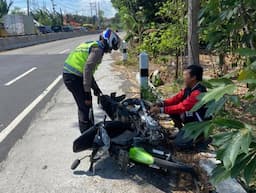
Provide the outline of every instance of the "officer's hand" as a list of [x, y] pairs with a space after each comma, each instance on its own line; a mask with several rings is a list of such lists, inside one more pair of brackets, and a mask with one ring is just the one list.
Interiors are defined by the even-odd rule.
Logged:
[[94, 96], [98, 96], [99, 97], [102, 93], [98, 90], [93, 90], [94, 94]]
[[90, 106], [92, 106], [92, 100], [85, 100], [85, 105]]
[[91, 92], [85, 92], [85, 105], [90, 106], [92, 106], [92, 99]]
[[152, 114], [159, 114], [160, 112], [160, 107], [156, 106], [152, 106], [154, 107], [151, 107], [150, 112]]

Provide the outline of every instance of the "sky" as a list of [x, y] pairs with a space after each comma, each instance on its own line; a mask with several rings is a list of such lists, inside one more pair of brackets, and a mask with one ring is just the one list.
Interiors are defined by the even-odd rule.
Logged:
[[[56, 9], [58, 12], [61, 8], [64, 13], [77, 13], [83, 15], [91, 15], [90, 2], [95, 2], [94, 6], [95, 5], [100, 6], [100, 9], [104, 11], [104, 16], [109, 18], [114, 16], [116, 12], [112, 5], [111, 0], [54, 0], [54, 1], [56, 5]], [[30, 5], [32, 10], [37, 8], [46, 6], [47, 9], [52, 10], [52, 5], [51, 0], [30, 0]], [[23, 10], [25, 11], [27, 6], [26, 5], [26, 0], [13, 0], [14, 2], [13, 6], [11, 7], [19, 7]], [[95, 16], [95, 11], [93, 13]]]

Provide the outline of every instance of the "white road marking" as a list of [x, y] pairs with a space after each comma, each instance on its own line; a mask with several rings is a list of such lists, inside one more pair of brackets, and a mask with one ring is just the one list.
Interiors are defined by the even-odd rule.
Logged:
[[10, 134], [23, 119], [30, 113], [43, 98], [57, 85], [62, 78], [62, 77], [60, 74], [42, 93], [28, 106], [10, 123], [7, 127], [0, 132], [0, 143]]
[[59, 54], [63, 54], [69, 51], [70, 51], [70, 49], [66, 49], [60, 52], [59, 53]]
[[37, 67], [34, 67], [32, 68], [19, 76], [10, 81], [3, 85], [8, 86], [9, 86], [16, 82], [18, 80], [22, 78], [27, 75], [33, 71], [37, 69]]

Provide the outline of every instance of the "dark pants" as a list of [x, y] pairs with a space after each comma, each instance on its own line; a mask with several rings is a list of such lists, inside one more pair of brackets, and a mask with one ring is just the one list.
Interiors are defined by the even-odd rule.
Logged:
[[193, 149], [193, 140], [189, 140], [184, 138], [185, 132], [185, 130], [181, 129], [180, 129], [174, 140], [174, 143], [177, 148], [182, 149]]
[[71, 92], [75, 100], [78, 107], [78, 114], [79, 126], [81, 133], [88, 129], [93, 124], [89, 117], [90, 113], [91, 110], [92, 112], [92, 106], [87, 106], [85, 103], [86, 98], [85, 95], [83, 84], [83, 78], [72, 74], [67, 73], [63, 73], [63, 77], [64, 83], [69, 91]]
[[175, 124], [175, 127], [179, 128], [179, 131], [177, 135], [175, 136], [174, 143], [177, 148], [185, 150], [185, 149], [189, 150], [198, 149], [206, 149], [208, 145], [211, 142], [211, 138], [205, 139], [203, 135], [200, 135], [195, 141], [188, 139], [184, 138], [185, 134], [185, 130], [183, 129], [182, 128], [184, 124], [184, 121], [182, 120], [180, 115], [171, 115], [171, 117], [173, 120]]
[[184, 138], [185, 134], [185, 130], [184, 129], [180, 129], [180, 130], [176, 136], [175, 140], [174, 138], [174, 143], [177, 148], [181, 150], [206, 150], [208, 146], [212, 141], [212, 139], [210, 138], [205, 138], [203, 134], [200, 135], [195, 141], [188, 139]]

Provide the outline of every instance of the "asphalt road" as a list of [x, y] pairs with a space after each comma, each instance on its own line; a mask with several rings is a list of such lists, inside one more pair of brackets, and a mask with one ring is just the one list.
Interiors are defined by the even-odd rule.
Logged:
[[[34, 116], [47, 101], [47, 96], [52, 94], [61, 83], [59, 75], [61, 75], [63, 63], [67, 55], [75, 46], [84, 41], [98, 40], [98, 34], [96, 35], [90, 35], [74, 38], [57, 41], [38, 45], [14, 50], [3, 52], [0, 53], [0, 162], [4, 159], [10, 149], [17, 140], [22, 137]], [[39, 104], [30, 106], [33, 101], [43, 93], [48, 92], [44, 90], [55, 81], [55, 83], [46, 97], [42, 96]], [[30, 111], [28, 112], [28, 107]]]

